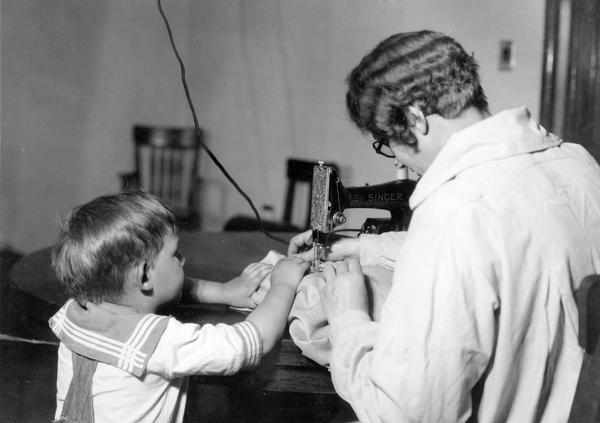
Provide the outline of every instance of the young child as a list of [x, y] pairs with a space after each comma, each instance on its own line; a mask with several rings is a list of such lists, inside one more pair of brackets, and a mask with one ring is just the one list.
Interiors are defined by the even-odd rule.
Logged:
[[[188, 374], [227, 375], [258, 365], [263, 354], [272, 349], [283, 332], [296, 289], [310, 264], [297, 257], [281, 259], [271, 272], [271, 286], [264, 299], [242, 322], [233, 325], [180, 323], [176, 318], [154, 314], [158, 308], [179, 300], [184, 286], [183, 260], [178, 251], [178, 239], [173, 215], [157, 198], [142, 192], [129, 192], [100, 197], [74, 209], [66, 216], [53, 256], [53, 266], [71, 298], [50, 321], [50, 326], [59, 339], [56, 420], [68, 422], [114, 422], [118, 421], [181, 422], [184, 415]], [[193, 279], [186, 285], [190, 297], [198, 301], [214, 302], [221, 301], [238, 307], [253, 304], [249, 298], [264, 276], [264, 270], [252, 266], [242, 276], [224, 284]]]

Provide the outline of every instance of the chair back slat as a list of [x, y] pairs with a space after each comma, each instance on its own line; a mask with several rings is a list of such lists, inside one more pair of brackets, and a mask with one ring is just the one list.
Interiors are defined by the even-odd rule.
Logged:
[[140, 187], [151, 192], [153, 191], [152, 181], [153, 170], [154, 166], [153, 165], [154, 160], [153, 151], [152, 147], [148, 146], [138, 146], [137, 150], [139, 158], [138, 170], [139, 176], [139, 183]]
[[161, 184], [160, 188], [161, 196], [164, 197], [167, 202], [173, 204], [173, 200], [174, 196], [172, 180], [173, 180], [173, 170], [171, 164], [172, 157], [173, 155], [173, 151], [169, 149], [162, 149], [161, 152], [161, 179], [160, 177]]
[[196, 161], [196, 157], [190, 155], [180, 154], [178, 161], [178, 166], [180, 170], [179, 174], [178, 187], [178, 203], [180, 207], [184, 207], [185, 203], [185, 199], [182, 194], [190, 191], [192, 182], [190, 178], [182, 177], [185, 175], [191, 175], [194, 171], [194, 166]]
[[165, 178], [166, 188], [170, 195], [168, 201], [172, 204], [177, 204], [178, 208], [180, 205], [181, 191], [179, 185], [182, 176], [178, 173], [182, 171], [177, 164], [179, 159], [180, 154], [178, 150], [172, 150], [168, 152], [168, 158], [166, 162], [166, 165], [168, 177]]

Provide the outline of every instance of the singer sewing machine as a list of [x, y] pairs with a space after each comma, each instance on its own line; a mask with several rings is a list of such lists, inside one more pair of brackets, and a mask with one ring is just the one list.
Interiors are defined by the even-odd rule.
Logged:
[[344, 187], [334, 169], [321, 162], [313, 168], [313, 184], [311, 196], [311, 228], [313, 232], [313, 249], [314, 253], [313, 268], [318, 270], [325, 254], [325, 250], [329, 236], [336, 226], [346, 223], [347, 219], [343, 211], [350, 208], [368, 208], [389, 210], [391, 218], [367, 218], [363, 224], [360, 233], [372, 233], [377, 234], [389, 231], [405, 230], [408, 226], [411, 214], [408, 201], [416, 182], [408, 179], [391, 181], [386, 183], [356, 187]]

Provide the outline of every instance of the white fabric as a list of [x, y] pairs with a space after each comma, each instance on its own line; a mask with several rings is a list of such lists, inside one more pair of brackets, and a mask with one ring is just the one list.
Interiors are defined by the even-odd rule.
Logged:
[[332, 322], [332, 376], [337, 392], [351, 403], [361, 422], [396, 422], [465, 421], [471, 413], [471, 389], [480, 378], [486, 378], [477, 419], [482, 422], [566, 422], [583, 356], [577, 340], [578, 318], [573, 292], [585, 275], [600, 272], [600, 167], [580, 145], [563, 143], [531, 120], [528, 111], [522, 108], [501, 113], [453, 135], [418, 183], [410, 201], [415, 211], [404, 242], [397, 248], [393, 285], [378, 322], [372, 322], [364, 312], [348, 312]]
[[[321, 304], [319, 289], [319, 284], [322, 280], [321, 273], [312, 273], [305, 276], [297, 288], [297, 292], [288, 317], [288, 330], [291, 338], [305, 356], [322, 365], [327, 366], [330, 360], [331, 346], [329, 338], [330, 332], [329, 326]], [[366, 275], [365, 281], [370, 292], [369, 311], [376, 321], [379, 317], [383, 302], [391, 286], [391, 268], [383, 266], [372, 266], [366, 265], [362, 268]], [[257, 305], [262, 302], [271, 285], [269, 273], [263, 280], [256, 292], [252, 294], [251, 298]], [[270, 251], [260, 262], [273, 265], [286, 256], [275, 251]], [[371, 254], [373, 262], [386, 262], [387, 256], [381, 249], [376, 248], [373, 250], [384, 255]], [[397, 237], [393, 236], [389, 239], [398, 240], [404, 236]], [[252, 309], [242, 308], [235, 308], [243, 311]], [[389, 248], [393, 245], [388, 243]]]
[[[319, 287], [322, 277], [320, 273], [312, 273], [305, 276], [297, 288], [297, 294], [292, 305], [288, 318], [288, 329], [291, 338], [305, 356], [322, 365], [328, 366], [331, 352], [330, 329], [321, 304]], [[368, 261], [374, 263], [382, 263], [382, 265], [372, 265], [364, 264], [365, 281], [370, 292], [369, 301], [370, 314], [375, 320], [379, 319], [383, 302], [389, 291], [392, 278], [390, 254], [397, 241], [403, 239], [405, 233], [385, 235], [382, 238], [391, 240], [383, 245], [375, 245], [372, 251], [367, 256]], [[261, 303], [271, 285], [269, 272], [251, 298], [257, 305]], [[285, 256], [275, 251], [270, 251], [261, 262], [274, 265]]]
[[[92, 390], [96, 423], [111, 422], [182, 422], [185, 409], [187, 385], [187, 376], [192, 374], [213, 375], [230, 375], [244, 368], [258, 365], [262, 351], [261, 340], [255, 327], [249, 321], [231, 325], [220, 324], [214, 325], [208, 324], [201, 326], [190, 323], [182, 323], [170, 317], [168, 324], [154, 352], [149, 359], [146, 373], [139, 378], [119, 368], [103, 363], [99, 363], [93, 379]], [[57, 396], [57, 408], [55, 418], [59, 418], [72, 376], [72, 362], [71, 351], [61, 342], [58, 355]]]
[[[270, 280], [270, 271], [265, 277], [259, 286], [256, 290], [250, 297], [251, 299], [257, 306], [262, 303], [271, 285]], [[274, 265], [285, 256], [277, 251], [271, 250], [267, 254], [260, 262], [266, 264]]]
[[[294, 342], [300, 349], [304, 355], [321, 365], [328, 366], [330, 361], [331, 349], [330, 335], [331, 331], [324, 312], [319, 291], [320, 285], [325, 283], [320, 273], [312, 273], [305, 276], [301, 282], [289, 315], [289, 334]], [[375, 320], [379, 320], [383, 303], [389, 292], [392, 281], [392, 271], [381, 266], [366, 265], [362, 267], [365, 277], [365, 283], [369, 294], [369, 314]]]

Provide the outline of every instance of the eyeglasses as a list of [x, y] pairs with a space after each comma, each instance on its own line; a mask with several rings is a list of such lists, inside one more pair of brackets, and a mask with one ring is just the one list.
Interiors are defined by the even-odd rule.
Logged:
[[180, 263], [182, 267], [185, 263], [185, 259], [186, 260], [184, 256], [178, 251], [176, 251], [174, 255], [174, 256]]
[[391, 158], [395, 158], [395, 155], [388, 144], [382, 140], [375, 140], [372, 144], [372, 146], [376, 152], [377, 153], [386, 157]]

